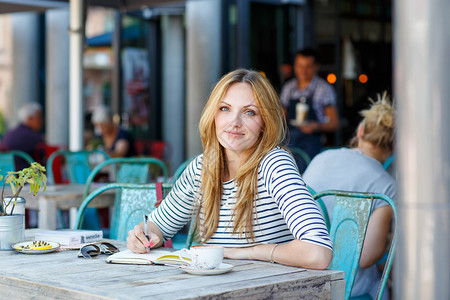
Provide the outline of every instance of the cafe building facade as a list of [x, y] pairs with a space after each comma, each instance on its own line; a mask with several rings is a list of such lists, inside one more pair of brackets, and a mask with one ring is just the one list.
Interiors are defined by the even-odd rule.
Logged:
[[[144, 6], [131, 12], [97, 7], [88, 7], [86, 16], [83, 97], [86, 116], [84, 126], [89, 128], [89, 112], [99, 103], [110, 105], [122, 124], [129, 127], [138, 139], [165, 140], [171, 147], [170, 164], [175, 166], [202, 151], [197, 127], [201, 111], [213, 86], [224, 73], [240, 67], [249, 68], [264, 72], [279, 92], [285, 79], [293, 75], [290, 66], [297, 50], [306, 47], [316, 47], [321, 58], [320, 76], [324, 78], [334, 75], [336, 79], [332, 82], [338, 94], [338, 106], [343, 126], [335, 135], [328, 137], [328, 146], [345, 144], [354, 131], [355, 111], [367, 103], [367, 97], [391, 88], [391, 37], [390, 4], [383, 1], [317, 1], [295, 0], [288, 1], [272, 0], [195, 0], [189, 1], [161, 1], [155, 6]], [[18, 32], [25, 18], [33, 29], [28, 35], [28, 40], [23, 39], [14, 49], [20, 49], [20, 57], [28, 57], [29, 62], [13, 72], [20, 82], [23, 73], [32, 65], [35, 71], [27, 74], [28, 90], [19, 84], [13, 87], [9, 101], [41, 101], [46, 110], [46, 135], [49, 143], [68, 145], [68, 125], [59, 125], [69, 118], [68, 93], [69, 80], [68, 75], [69, 38], [67, 34], [69, 19], [68, 8], [56, 8], [41, 14], [27, 13], [11, 14], [13, 22], [12, 31]], [[357, 78], [363, 73], [370, 79], [363, 83]], [[13, 55], [12, 61], [20, 61], [19, 56]], [[380, 70], [379, 61], [383, 61], [384, 70]], [[385, 81], [377, 85], [372, 84], [381, 80]]]

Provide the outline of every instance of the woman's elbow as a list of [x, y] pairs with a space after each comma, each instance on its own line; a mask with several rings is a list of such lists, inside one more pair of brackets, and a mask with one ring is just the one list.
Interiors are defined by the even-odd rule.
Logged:
[[319, 270], [323, 270], [327, 268], [331, 262], [333, 256], [333, 252], [329, 249], [324, 247], [320, 247], [324, 249], [317, 250], [319, 251], [314, 251], [314, 254], [310, 255], [307, 264], [307, 268]]
[[369, 267], [373, 265], [373, 262], [363, 261], [365, 260], [360, 260], [360, 262], [359, 267], [364, 269]]
[[359, 265], [362, 268], [367, 268], [372, 266], [376, 264], [383, 256], [384, 252], [374, 257], [370, 257], [367, 255], [361, 255]]

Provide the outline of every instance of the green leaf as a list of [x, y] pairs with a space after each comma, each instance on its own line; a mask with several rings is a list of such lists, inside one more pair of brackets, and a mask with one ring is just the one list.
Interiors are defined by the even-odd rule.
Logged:
[[12, 188], [12, 193], [15, 194], [16, 190], [15, 185], [11, 182], [10, 181], [11, 190]]

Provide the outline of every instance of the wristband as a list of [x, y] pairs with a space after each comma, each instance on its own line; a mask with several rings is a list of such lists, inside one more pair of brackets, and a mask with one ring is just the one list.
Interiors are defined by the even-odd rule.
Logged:
[[270, 255], [270, 263], [275, 263], [275, 261], [273, 259], [273, 255], [275, 248], [280, 244], [275, 244], [275, 245], [272, 249]]

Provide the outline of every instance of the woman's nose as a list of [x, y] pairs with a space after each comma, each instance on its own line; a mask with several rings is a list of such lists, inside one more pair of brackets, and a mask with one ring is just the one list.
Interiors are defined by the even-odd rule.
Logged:
[[235, 127], [240, 127], [242, 125], [242, 121], [239, 115], [234, 115], [230, 123], [230, 126]]

